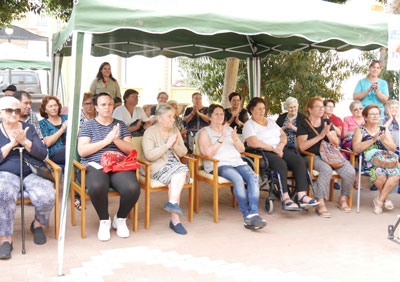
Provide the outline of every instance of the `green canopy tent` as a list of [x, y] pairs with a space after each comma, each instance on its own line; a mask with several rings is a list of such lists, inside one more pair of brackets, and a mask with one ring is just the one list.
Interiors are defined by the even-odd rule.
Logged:
[[[160, 55], [168, 57], [186, 56], [192, 58], [207, 56], [220, 59], [230, 57], [249, 60], [250, 93], [255, 96], [260, 96], [260, 58], [270, 54], [316, 49], [322, 52], [329, 50], [344, 51], [355, 48], [362, 50], [373, 50], [387, 45], [388, 36], [387, 23], [388, 15], [369, 12], [359, 13], [344, 6], [320, 1], [276, 1], [254, 0], [250, 3], [223, 0], [217, 1], [205, 0], [191, 4], [190, 1], [176, 0], [165, 1], [157, 0], [148, 1], [140, 0], [135, 1], [127, 0], [110, 1], [104, 0], [78, 0], [74, 6], [73, 12], [65, 29], [53, 36], [53, 62], [61, 62], [62, 56], [72, 56], [71, 83], [72, 92], [69, 96], [69, 118], [67, 141], [67, 146], [66, 169], [60, 226], [59, 255], [59, 274], [62, 274], [62, 261], [65, 231], [65, 220], [71, 163], [76, 146], [81, 87], [82, 59], [85, 55], [102, 56], [113, 54], [123, 57], [138, 55], [149, 57]], [[60, 64], [54, 63], [53, 71], [60, 70]]]

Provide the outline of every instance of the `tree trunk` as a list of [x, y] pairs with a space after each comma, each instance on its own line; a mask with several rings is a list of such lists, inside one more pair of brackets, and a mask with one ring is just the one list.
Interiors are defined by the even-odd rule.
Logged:
[[229, 102], [228, 95], [236, 90], [236, 86], [237, 82], [239, 65], [240, 60], [236, 58], [228, 58], [227, 61], [225, 73], [224, 84], [222, 99], [222, 106], [225, 108], [230, 107]]

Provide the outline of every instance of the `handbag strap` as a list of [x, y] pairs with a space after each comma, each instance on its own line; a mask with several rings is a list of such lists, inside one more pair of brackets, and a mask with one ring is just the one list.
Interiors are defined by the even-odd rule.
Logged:
[[307, 123], [309, 125], [316, 135], [317, 137], [319, 134], [315, 128], [308, 119], [307, 117], [305, 120]]

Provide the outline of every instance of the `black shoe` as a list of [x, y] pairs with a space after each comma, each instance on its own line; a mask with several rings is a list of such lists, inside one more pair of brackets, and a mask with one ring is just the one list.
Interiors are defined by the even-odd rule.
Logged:
[[253, 230], [256, 230], [264, 228], [267, 224], [266, 220], [257, 215], [254, 216], [249, 218], [245, 218], [244, 220], [244, 224], [246, 228]]
[[42, 245], [46, 243], [46, 238], [44, 233], [42, 227], [40, 227], [34, 228], [34, 221], [33, 221], [30, 227], [30, 231], [34, 234], [34, 243], [40, 245]]
[[8, 242], [4, 242], [0, 247], [0, 259], [6, 260], [11, 258], [11, 251], [13, 250], [13, 246], [12, 243]]
[[370, 188], [371, 191], [375, 191], [379, 189], [374, 185], [373, 184]]
[[281, 202], [281, 206], [282, 210], [289, 211], [302, 211], [303, 209], [299, 207], [299, 205], [294, 202], [293, 202], [289, 197]]

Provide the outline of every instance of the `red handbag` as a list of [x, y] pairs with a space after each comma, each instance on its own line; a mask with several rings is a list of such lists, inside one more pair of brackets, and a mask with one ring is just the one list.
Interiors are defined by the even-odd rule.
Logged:
[[101, 164], [103, 167], [103, 172], [106, 173], [110, 172], [110, 171], [114, 172], [123, 171], [129, 171], [136, 170], [141, 167], [141, 164], [137, 161], [136, 156], [137, 158], [137, 152], [136, 150], [132, 150], [129, 155], [129, 156], [126, 157], [121, 153], [113, 151], [107, 151], [102, 154], [101, 160]]

